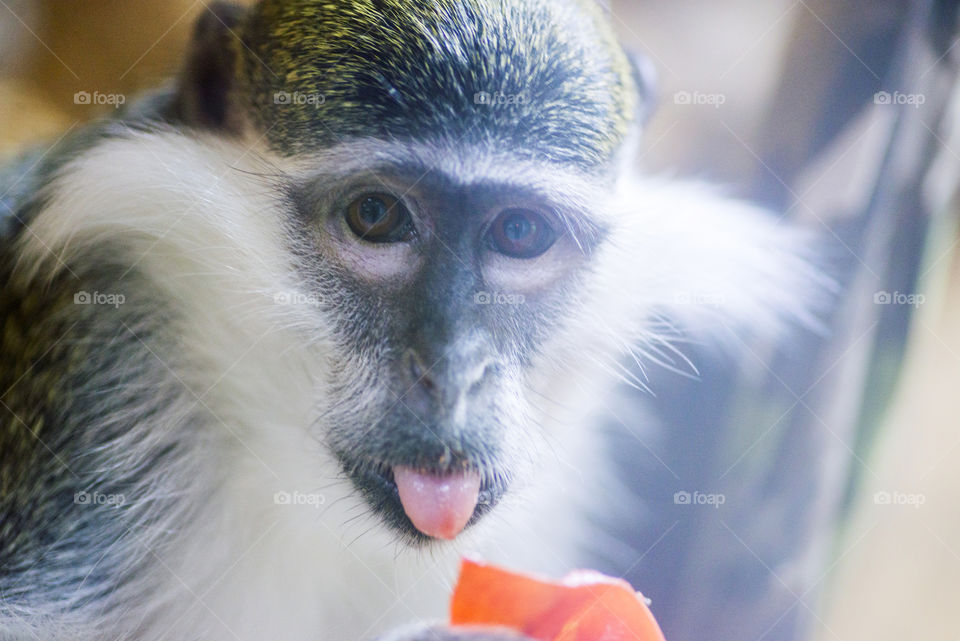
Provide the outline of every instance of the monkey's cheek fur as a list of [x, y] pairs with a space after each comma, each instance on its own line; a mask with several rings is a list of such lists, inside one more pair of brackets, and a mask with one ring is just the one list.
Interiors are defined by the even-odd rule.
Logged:
[[421, 533], [434, 538], [452, 540], [462, 531], [474, 513], [479, 499], [481, 480], [478, 472], [471, 470], [442, 475], [419, 471], [408, 467], [397, 466], [392, 469], [405, 514]]

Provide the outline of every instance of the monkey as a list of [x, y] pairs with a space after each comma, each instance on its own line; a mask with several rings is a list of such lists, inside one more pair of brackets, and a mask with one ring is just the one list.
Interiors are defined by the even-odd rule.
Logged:
[[635, 165], [651, 93], [597, 0], [262, 0], [248, 9], [220, 2], [204, 9], [177, 78], [45, 150], [28, 151], [0, 174], [4, 203], [0, 277], [0, 640], [185, 640], [507, 639], [507, 633], [467, 633], [437, 624], [461, 553], [553, 575], [579, 565], [591, 543], [590, 510], [615, 509], [619, 491], [592, 421], [605, 389], [624, 379], [623, 357], [654, 364], [680, 351], [675, 342], [685, 335], [720, 341], [726, 329], [771, 337], [812, 322], [821, 279], [810, 236], [755, 207], [694, 183], [644, 176]]

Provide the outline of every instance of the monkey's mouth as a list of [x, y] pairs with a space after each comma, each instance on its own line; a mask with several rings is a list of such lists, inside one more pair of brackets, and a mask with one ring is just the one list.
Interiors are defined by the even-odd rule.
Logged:
[[382, 517], [390, 526], [419, 543], [435, 539], [451, 540], [478, 520], [498, 503], [506, 492], [506, 482], [482, 479], [481, 475], [475, 468], [468, 466], [443, 470], [426, 470], [400, 465], [379, 464], [350, 465], [341, 454], [341, 462], [355, 485], [376, 513]]

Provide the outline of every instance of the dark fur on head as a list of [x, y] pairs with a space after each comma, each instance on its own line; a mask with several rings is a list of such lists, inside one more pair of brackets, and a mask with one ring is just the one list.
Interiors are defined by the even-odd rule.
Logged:
[[548, 3], [525, 0], [389, 0], [287, 1], [265, 0], [244, 15], [233, 9], [217, 8], [201, 22], [196, 57], [201, 72], [188, 74], [186, 95], [190, 111], [203, 122], [219, 121], [235, 128], [247, 122], [279, 152], [289, 154], [321, 149], [349, 137], [459, 142], [509, 148], [522, 155], [575, 164], [591, 171], [608, 164], [627, 138], [639, 108], [638, 77], [594, 0], [556, 0]]

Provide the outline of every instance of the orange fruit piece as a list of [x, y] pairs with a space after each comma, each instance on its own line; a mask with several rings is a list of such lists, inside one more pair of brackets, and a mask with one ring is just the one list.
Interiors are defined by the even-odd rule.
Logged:
[[537, 641], [665, 641], [662, 632], [644, 601], [626, 581], [605, 576], [596, 572], [580, 571], [572, 573], [559, 582], [546, 581], [464, 558], [451, 603], [451, 624], [455, 626], [494, 626], [507, 627]]

